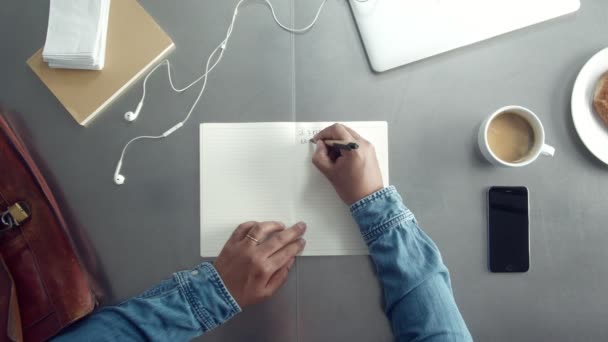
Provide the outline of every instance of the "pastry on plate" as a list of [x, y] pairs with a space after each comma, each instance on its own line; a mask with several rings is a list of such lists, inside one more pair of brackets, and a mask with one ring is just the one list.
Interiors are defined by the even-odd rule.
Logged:
[[608, 128], [608, 71], [601, 76], [601, 77], [597, 85], [593, 101], [593, 105], [596, 113]]

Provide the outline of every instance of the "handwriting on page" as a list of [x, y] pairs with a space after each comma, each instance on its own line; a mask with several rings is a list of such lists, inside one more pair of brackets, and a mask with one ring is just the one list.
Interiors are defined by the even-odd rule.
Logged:
[[300, 142], [300, 144], [308, 144], [310, 139], [315, 136], [315, 135], [321, 131], [321, 129], [317, 128], [314, 129], [310, 128], [305, 129], [303, 128], [298, 128], [296, 133], [298, 138]]

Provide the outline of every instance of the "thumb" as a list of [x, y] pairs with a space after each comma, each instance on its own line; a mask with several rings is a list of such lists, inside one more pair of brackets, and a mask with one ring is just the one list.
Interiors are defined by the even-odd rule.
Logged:
[[328, 174], [333, 166], [333, 162], [330, 157], [328, 152], [328, 148], [322, 140], [317, 140], [316, 144], [316, 148], [312, 160], [313, 164], [323, 173], [326, 175]]

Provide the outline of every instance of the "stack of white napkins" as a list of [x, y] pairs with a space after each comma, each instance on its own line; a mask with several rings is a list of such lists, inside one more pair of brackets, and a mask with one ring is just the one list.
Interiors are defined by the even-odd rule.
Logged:
[[104, 67], [110, 0], [50, 0], [50, 9], [46, 41], [43, 51], [43, 60], [48, 63], [51, 68], [83, 69], [100, 70]]

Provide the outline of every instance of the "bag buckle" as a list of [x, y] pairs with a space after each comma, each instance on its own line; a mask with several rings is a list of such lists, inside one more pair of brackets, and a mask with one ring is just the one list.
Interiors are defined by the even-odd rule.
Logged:
[[29, 206], [25, 202], [21, 201], [9, 206], [7, 210], [1, 213], [0, 214], [0, 220], [5, 227], [1, 230], [12, 228], [20, 225], [28, 220], [31, 216], [31, 212]]

